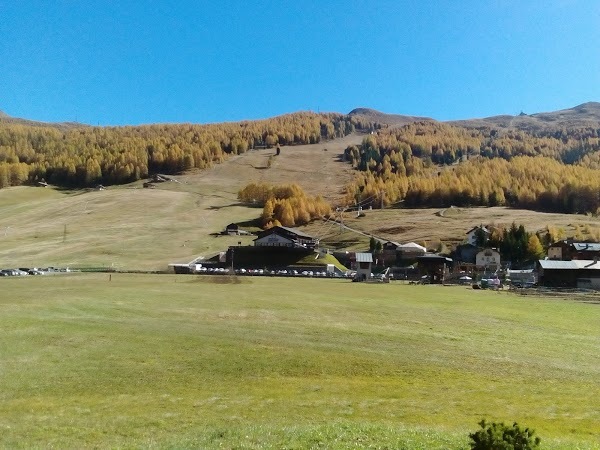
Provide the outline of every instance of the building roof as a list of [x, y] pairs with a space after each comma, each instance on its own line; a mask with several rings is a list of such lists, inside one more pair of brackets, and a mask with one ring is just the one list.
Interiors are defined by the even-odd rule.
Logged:
[[425, 252], [426, 250], [426, 248], [420, 245], [413, 242], [410, 242], [405, 244], [399, 245], [399, 248], [404, 249], [412, 249], [416, 250], [417, 249]]
[[356, 262], [365, 262], [372, 263], [373, 261], [373, 255], [370, 253], [355, 253]]
[[484, 232], [485, 233], [490, 233], [490, 231], [484, 226], [480, 226], [482, 225], [474, 227], [473, 228], [466, 232], [466, 234], [468, 234], [478, 229], [482, 229]]
[[430, 253], [416, 258], [420, 261], [434, 261], [448, 263], [452, 263], [453, 260], [451, 258], [445, 257], [441, 255], [433, 254]]
[[296, 241], [293, 236], [279, 234], [279, 233], [265, 233], [254, 239], [253, 238], [253, 242], [254, 242], [266, 239], [271, 239], [273, 235], [273, 234], [277, 235], [278, 238], [286, 241], [292, 243]]
[[533, 269], [514, 270], [508, 269], [507, 271], [507, 275], [511, 275], [526, 274], [531, 274], [533, 273]]
[[303, 237], [309, 239], [315, 239], [314, 237], [302, 232], [297, 229], [288, 227], [280, 226], [276, 226], [271, 228], [271, 230], [282, 229], [290, 233], [292, 233], [298, 236]]
[[600, 251], [600, 243], [589, 243], [577, 242], [573, 242], [573, 247], [578, 251]]
[[562, 270], [576, 270], [585, 269], [600, 270], [600, 262], [593, 260], [573, 260], [569, 261], [551, 260], [539, 260], [539, 263], [542, 269], [547, 269], [551, 270], [555, 269]]
[[275, 226], [268, 229], [259, 232], [258, 234], [259, 238], [270, 235], [275, 233], [281, 235], [288, 237], [294, 237], [302, 239], [311, 240], [318, 243], [318, 239], [311, 236], [296, 229], [282, 226]]

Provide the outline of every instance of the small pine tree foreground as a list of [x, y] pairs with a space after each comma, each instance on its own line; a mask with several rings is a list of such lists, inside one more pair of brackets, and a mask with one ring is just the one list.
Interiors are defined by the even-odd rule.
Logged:
[[473, 433], [469, 434], [471, 450], [531, 450], [538, 449], [541, 439], [535, 435], [534, 429], [522, 428], [515, 422], [512, 426], [505, 425], [503, 422], [499, 423], [487, 423], [484, 419], [479, 422], [481, 429]]

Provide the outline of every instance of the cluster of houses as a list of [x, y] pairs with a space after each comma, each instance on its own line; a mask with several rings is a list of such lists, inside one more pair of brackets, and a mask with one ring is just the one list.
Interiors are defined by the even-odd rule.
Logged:
[[[356, 280], [369, 281], [376, 274], [384, 272], [387, 278], [403, 279], [426, 283], [469, 282], [482, 279], [507, 280], [519, 285], [532, 285], [537, 284], [545, 286], [600, 289], [600, 243], [578, 242], [571, 240], [562, 240], [551, 245], [546, 259], [538, 261], [535, 267], [519, 270], [510, 270], [497, 249], [477, 246], [478, 236], [490, 233], [484, 226], [475, 227], [467, 232], [465, 242], [457, 247], [450, 256], [428, 252], [425, 247], [414, 242], [402, 243], [391, 241], [382, 242], [381, 251], [376, 253], [343, 251], [329, 252], [319, 248], [319, 239], [295, 229], [279, 225], [260, 232], [249, 246], [233, 246], [221, 254], [217, 262], [227, 267], [264, 268], [290, 268], [300, 260], [315, 260], [315, 270], [323, 266], [318, 261], [320, 254], [330, 253], [343, 265], [351, 269]], [[229, 224], [223, 233], [231, 235], [248, 234], [235, 224]], [[303, 270], [308, 267], [304, 261]]]
[[479, 249], [476, 245], [478, 234], [489, 236], [489, 230], [483, 226], [474, 228], [467, 233], [467, 243], [456, 247], [455, 256], [458, 261], [464, 261], [473, 262], [476, 270], [480, 270], [497, 273], [504, 268], [504, 275], [511, 280], [520, 284], [537, 284], [541, 286], [550, 287], [589, 289], [600, 289], [600, 243], [592, 242], [582, 242], [571, 239], [562, 240], [551, 244], [547, 250], [547, 258], [535, 262], [535, 267], [525, 270], [514, 270], [506, 269], [501, 260], [500, 253], [494, 249], [488, 248]]
[[548, 255], [547, 259], [538, 261], [538, 273], [540, 280], [540, 284], [549, 287], [567, 287], [583, 289], [600, 289], [600, 243], [584, 242], [579, 242], [572, 240], [562, 240], [551, 245], [548, 250]]

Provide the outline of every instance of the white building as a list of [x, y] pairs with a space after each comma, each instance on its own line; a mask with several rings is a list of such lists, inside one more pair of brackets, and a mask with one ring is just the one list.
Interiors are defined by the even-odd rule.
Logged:
[[487, 241], [492, 233], [484, 226], [482, 225], [473, 228], [466, 233], [467, 235], [466, 241], [470, 244], [476, 246], [477, 244], [477, 238], [478, 230], [484, 231], [483, 232], [485, 236], [485, 241]]
[[500, 254], [497, 250], [488, 248], [481, 251], [476, 254], [476, 260], [475, 264], [478, 269], [484, 269], [488, 270], [493, 271], [500, 269], [501, 265], [501, 258]]

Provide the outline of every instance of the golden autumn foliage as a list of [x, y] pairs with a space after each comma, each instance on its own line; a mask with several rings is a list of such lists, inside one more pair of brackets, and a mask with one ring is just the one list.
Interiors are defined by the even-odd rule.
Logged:
[[540, 132], [535, 135], [518, 130], [470, 129], [436, 123], [420, 122], [397, 129], [385, 130], [365, 138], [360, 147], [352, 146], [346, 149], [345, 158], [359, 170], [353, 183], [347, 187], [346, 202], [377, 207], [402, 202], [408, 206], [497, 206], [501, 205], [560, 212], [600, 212], [600, 151], [599, 130], [592, 128]]
[[264, 183], [251, 183], [239, 191], [238, 197], [241, 201], [264, 207], [261, 216], [261, 222], [264, 229], [277, 225], [291, 227], [305, 224], [316, 218], [321, 218], [331, 214], [331, 206], [320, 196], [313, 197], [307, 196], [301, 188], [295, 184], [274, 186]]
[[141, 126], [109, 127], [69, 126], [16, 123], [0, 120], [0, 187], [42, 180], [58, 185], [77, 186], [89, 186], [97, 183], [112, 184], [126, 183], [144, 178], [153, 173], [175, 173], [194, 168], [204, 169], [222, 161], [232, 154], [240, 154], [252, 149], [280, 145], [311, 144], [321, 140], [344, 136], [354, 131], [355, 123], [351, 117], [338, 114], [318, 114], [310, 112], [302, 112], [264, 120], [204, 125], [182, 124], [164, 124]]

